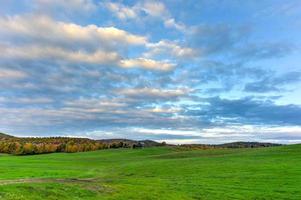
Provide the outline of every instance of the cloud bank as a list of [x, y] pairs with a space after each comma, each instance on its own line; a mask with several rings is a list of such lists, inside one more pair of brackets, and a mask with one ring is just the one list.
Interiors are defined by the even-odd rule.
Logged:
[[[236, 2], [222, 3], [218, 1], [206, 2], [193, 1], [174, 4], [170, 1], [102, 1], [78, 0], [70, 2], [60, 1], [36, 0], [29, 3], [13, 1], [0, 8], [0, 114], [0, 131], [23, 136], [50, 136], [59, 135], [98, 138], [113, 138], [150, 139], [175, 143], [218, 143], [242, 140], [247, 141], [262, 141], [286, 143], [297, 143], [301, 141], [301, 82], [299, 25], [293, 20], [301, 14], [293, 9], [283, 16], [279, 14], [285, 7], [283, 3], [275, 4], [265, 1], [252, 4], [248, 3], [238, 12]], [[225, 10], [229, 11], [230, 15], [225, 15]]]

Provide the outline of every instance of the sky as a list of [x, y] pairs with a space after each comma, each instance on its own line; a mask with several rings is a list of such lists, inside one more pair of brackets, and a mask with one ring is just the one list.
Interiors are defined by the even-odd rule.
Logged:
[[162, 1], [150, 0], [110, 0], [0, 0], [0, 131], [18, 136], [63, 136], [86, 137], [97, 139], [109, 138], [148, 139], [176, 144], [191, 143], [207, 143], [214, 144], [237, 141], [275, 142], [288, 144], [293, 143], [301, 143], [301, 56], [300, 52], [301, 36], [301, 0], [245, 0], [166, 0]]

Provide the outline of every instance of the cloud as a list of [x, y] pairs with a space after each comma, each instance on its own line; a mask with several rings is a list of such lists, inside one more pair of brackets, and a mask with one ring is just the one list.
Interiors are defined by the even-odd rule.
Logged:
[[155, 17], [158, 18], [164, 18], [169, 15], [169, 13], [166, 8], [163, 2], [157, 1], [146, 1], [138, 2], [132, 6], [127, 6], [121, 3], [115, 2], [107, 1], [105, 2], [101, 2], [100, 5], [104, 7], [114, 14], [117, 17], [122, 20], [131, 19], [136, 19], [142, 15], [143, 13], [149, 16]]
[[79, 135], [81, 136], [93, 138], [123, 138], [126, 133], [128, 139], [149, 139], [156, 140], [161, 142], [164, 141], [171, 144], [195, 144], [199, 143], [204, 144], [220, 144], [229, 142], [244, 141], [249, 141], [281, 143], [288, 144], [293, 143], [297, 143], [301, 141], [300, 135], [301, 131], [301, 126], [269, 126], [247, 125], [242, 125], [238, 126], [232, 125], [234, 126], [228, 126], [221, 128], [213, 128], [197, 129], [193, 128], [189, 129], [176, 129], [144, 128], [140, 127], [124, 128], [115, 128], [108, 130], [102, 130], [87, 132], [85, 134]]
[[144, 55], [147, 57], [152, 57], [160, 55], [170, 55], [176, 58], [181, 59], [188, 59], [193, 58], [198, 56], [198, 52], [194, 49], [187, 47], [183, 47], [178, 44], [175, 42], [170, 41], [166, 40], [162, 40], [156, 43], [149, 43], [145, 46], [150, 49], [150, 51], [145, 53]]
[[138, 127], [134, 127], [130, 128], [116, 128], [112, 130], [114, 131], [100, 131], [102, 130], [96, 131], [87, 132], [84, 134], [86, 137], [101, 138], [122, 138], [124, 137], [124, 133], [126, 133], [128, 137], [127, 136], [128, 139], [143, 140], [147, 138], [147, 139], [156, 140], [180, 140], [187, 139], [185, 140], [194, 139], [199, 139], [203, 137], [199, 135], [195, 135], [195, 132], [191, 131], [182, 130], [182, 131], [178, 130], [158, 129], [149, 129]]
[[247, 83], [244, 88], [244, 91], [249, 92], [261, 93], [272, 92], [277, 92], [285, 90], [285, 87], [290, 84], [300, 82], [301, 80], [301, 73], [299, 72], [288, 72], [290, 73], [283, 74], [279, 76], [268, 76], [258, 81]]
[[145, 2], [136, 6], [141, 9], [143, 11], [150, 16], [160, 19], [163, 23], [165, 27], [169, 28], [173, 28], [177, 30], [182, 32], [186, 32], [187, 31], [187, 27], [182, 23], [178, 23], [171, 15], [169, 11], [166, 7], [164, 3], [159, 1], [150, 1], [143, 1]]
[[256, 14], [255, 16], [259, 18], [263, 18], [279, 16], [285, 17], [298, 15], [300, 12], [301, 5], [299, 1], [289, 1], [284, 4], [271, 4], [267, 6], [266, 6], [257, 13]]
[[147, 42], [147, 38], [129, 33], [120, 29], [112, 27], [101, 27], [94, 25], [83, 26], [72, 23], [68, 23], [54, 20], [46, 16], [32, 16], [29, 15], [25, 16], [19, 16], [0, 18], [1, 31], [0, 36], [13, 39], [23, 39], [23, 42], [39, 42], [45, 44], [54, 44], [58, 46], [64, 46], [74, 47], [74, 42], [77, 42], [76, 47], [86, 48], [87, 49], [101, 47], [103, 48], [108, 47], [113, 47], [117, 45], [142, 45]]
[[179, 23], [173, 18], [163, 2], [161, 1], [156, 1], [144, 0], [146, 1], [139, 2], [135, 4], [132, 6], [127, 6], [121, 3], [111, 2], [105, 2], [100, 4], [107, 9], [112, 13], [118, 18], [122, 20], [139, 20], [145, 16], [161, 20], [162, 21], [164, 26], [168, 28], [173, 28], [177, 30], [182, 32], [186, 32], [187, 28], [183, 23]]
[[8, 98], [0, 97], [0, 103], [13, 104], [21, 105], [24, 104], [32, 105], [41, 104], [47, 104], [55, 102], [52, 100], [54, 99], [44, 97], [32, 98]]
[[127, 106], [126, 102], [117, 101], [119, 100], [117, 99], [109, 99], [101, 98], [103, 99], [95, 98], [88, 98], [90, 99], [84, 98], [79, 98], [81, 99], [66, 101], [65, 100], [64, 105], [68, 107], [83, 108], [81, 109], [90, 108], [114, 108], [114, 109], [118, 108], [122, 108]]
[[277, 105], [270, 101], [265, 101], [255, 100], [251, 98], [233, 99], [222, 99], [217, 97], [207, 99], [208, 105], [206, 106], [201, 106], [197, 109], [193, 109], [187, 112], [186, 114], [200, 117], [200, 120], [208, 120], [212, 122], [224, 124], [226, 123], [253, 124], [264, 124], [279, 125], [301, 125], [301, 107], [297, 105]]
[[240, 62], [245, 63], [252, 61], [266, 60], [268, 59], [275, 58], [279, 59], [295, 52], [297, 48], [294, 44], [284, 41], [279, 41], [260, 42], [254, 41], [250, 38], [253, 32], [251, 25], [243, 25], [231, 26], [228, 24], [219, 23], [221, 24], [202, 24], [184, 28], [186, 31], [186, 46], [193, 49], [200, 55], [207, 56], [211, 56], [226, 55], [232, 60], [236, 60]]
[[[187, 142], [206, 143], [245, 140], [296, 142], [300, 133], [300, 111], [298, 85], [300, 78], [297, 55], [292, 53], [298, 51], [298, 42], [294, 27], [288, 22], [264, 19], [264, 23], [250, 16], [264, 4], [247, 3], [240, 13], [237, 13], [238, 3], [204, 2], [183, 2], [180, 6], [169, 1], [97, 1], [83, 0], [65, 1], [35, 0], [28, 3], [13, 1], [4, 5], [0, 19], [0, 113], [6, 118], [0, 118], [0, 131], [32, 135], [87, 135], [91, 137], [118, 137], [165, 140], [172, 142]], [[240, 19], [233, 18], [232, 14], [225, 16], [219, 15], [230, 8], [242, 17]], [[250, 91], [254, 96], [248, 97]], [[270, 32], [276, 33], [271, 37]], [[290, 59], [286, 58], [290, 54]]]
[[116, 63], [121, 57], [115, 52], [97, 51], [92, 53], [88, 53], [83, 51], [70, 51], [59, 48], [53, 47], [30, 46], [22, 47], [1, 47], [0, 53], [1, 53], [0, 57], [4, 58], [17, 59], [28, 59], [37, 61], [38, 60], [42, 60], [47, 59], [52, 60], [62, 60], [75, 63], [78, 62], [82, 62], [98, 64], [103, 64]]
[[250, 32], [249, 27], [244, 26], [240, 27], [236, 27], [225, 24], [205, 24], [192, 27], [188, 34], [189, 41], [190, 46], [200, 50], [199, 51], [205, 54], [215, 54], [227, 51], [227, 52], [232, 53], [235, 48], [239, 44], [243, 41], [243, 39], [247, 38]]
[[253, 44], [247, 44], [243, 47], [238, 49], [237, 52], [235, 56], [241, 59], [254, 60], [265, 59], [274, 58], [278, 58], [283, 57], [291, 53], [295, 50], [294, 46], [289, 44], [283, 43], [285, 42], [281, 43], [277, 42], [279, 43], [273, 43]]
[[[197, 62], [199, 63], [192, 66], [187, 69], [181, 69], [181, 72], [175, 75], [172, 80], [176, 84], [180, 84], [185, 85], [191, 87], [195, 87], [199, 89], [198, 91], [202, 93], [203, 96], [209, 95], [210, 96], [215, 93], [220, 95], [223, 93], [227, 94], [231, 91], [240, 91], [244, 89], [244, 85], [250, 80], [259, 80], [265, 77], [273, 74], [273, 71], [265, 69], [259, 68], [261, 67], [246, 66], [245, 63], [229, 61], [222, 61], [207, 60], [206, 59]], [[205, 59], [208, 56], [203, 55]]]
[[165, 6], [162, 2], [158, 1], [146, 1], [141, 5], [141, 9], [146, 13], [152, 16], [157, 17], [161, 17], [167, 15], [168, 15], [168, 11], [167, 11]]
[[121, 89], [116, 91], [117, 94], [125, 95], [125, 96], [137, 98], [143, 98], [160, 99], [171, 100], [174, 98], [182, 97], [188, 95], [190, 91], [190, 90], [186, 88], [172, 89], [167, 89], [147, 88], [127, 88], [125, 89]]
[[46, 13], [51, 16], [56, 17], [60, 16], [65, 18], [68, 17], [75, 17], [79, 15], [83, 16], [88, 15], [96, 11], [98, 7], [97, 8], [97, 4], [95, 4], [93, 0], [74, 0], [70, 1], [60, 0], [34, 0], [31, 3], [32, 6], [34, 11], [40, 13]]
[[93, 25], [83, 26], [71, 23], [59, 22], [55, 21], [48, 17], [40, 16], [34, 20], [32, 16], [13, 16], [15, 17], [3, 18], [0, 19], [0, 24], [2, 28], [0, 32], [0, 36], [11, 39], [12, 43], [18, 42], [12, 46], [2, 44], [1, 53], [1, 57], [13, 59], [12, 58], [38, 60], [43, 59], [65, 61], [75, 63], [81, 62], [95, 64], [108, 64], [126, 68], [142, 68], [146, 69], [168, 71], [175, 67], [175, 64], [165, 61], [159, 61], [142, 57], [136, 58], [123, 59], [122, 49], [134, 46], [146, 46], [148, 42], [146, 37], [135, 35], [127, 32], [123, 30], [112, 27], [100, 27]]
[[25, 72], [17, 70], [14, 70], [2, 68], [0, 66], [0, 79], [23, 79], [27, 77], [29, 76], [25, 73]]
[[120, 3], [106, 2], [100, 4], [103, 5], [105, 7], [117, 17], [122, 20], [131, 19], [135, 19], [137, 16], [138, 18], [137, 13], [138, 11], [134, 8], [132, 8], [128, 6], [126, 6]]
[[54, 61], [63, 61], [73, 63], [103, 64], [113, 65], [118, 66], [124, 68], [141, 68], [150, 70], [167, 71], [172, 70], [176, 65], [167, 61], [159, 61], [151, 59], [142, 58], [128, 59], [122, 59], [120, 55], [116, 52], [112, 52], [99, 50], [94, 52], [90, 53], [83, 51], [73, 51], [65, 50], [60, 48], [52, 47], [31, 46], [19, 47], [8, 47], [2, 46], [0, 53], [1, 53], [0, 57], [7, 59], [24, 59], [31, 60], [35, 61], [48, 59]]
[[176, 114], [182, 110], [180, 107], [156, 107], [148, 110], [151, 112], [158, 113], [172, 113]]
[[168, 28], [175, 28], [175, 29], [180, 31], [184, 33], [189, 32], [190, 27], [188, 27], [184, 24], [182, 23], [176, 22], [174, 18], [168, 18], [164, 20], [164, 25]]
[[175, 67], [175, 64], [171, 63], [167, 61], [158, 61], [150, 59], [142, 58], [137, 58], [135, 59], [129, 59], [121, 60], [120, 65], [121, 67], [128, 68], [139, 67], [147, 69], [155, 70], [168, 71]]
[[[57, 132], [61, 134], [79, 131], [80, 132], [100, 129], [129, 127], [137, 125], [147, 127], [154, 127], [158, 126], [167, 127], [171, 127], [175, 126], [175, 123], [183, 123], [183, 119], [172, 118], [173, 114], [169, 112], [165, 113], [152, 112], [151, 110], [136, 107], [140, 104], [129, 105], [129, 106], [120, 104], [100, 103], [88, 105], [88, 102], [95, 102], [95, 99], [78, 102], [73, 102], [70, 104], [67, 103], [61, 106], [53, 106], [49, 105], [45, 107], [37, 106], [37, 103], [26, 106], [18, 107], [6, 106], [9, 104], [4, 104], [4, 107], [0, 105], [0, 112], [7, 117], [0, 119], [0, 127], [13, 127], [14, 131], [22, 131], [22, 133], [32, 134], [44, 132], [42, 134], [54, 134]], [[49, 130], [49, 126], [53, 127]]]

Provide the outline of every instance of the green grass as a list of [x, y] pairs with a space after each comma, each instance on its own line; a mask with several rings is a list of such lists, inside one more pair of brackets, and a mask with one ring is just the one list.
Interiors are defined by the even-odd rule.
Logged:
[[[268, 199], [301, 199], [301, 145], [292, 145], [279, 147], [255, 149], [227, 149], [205, 150], [181, 150], [176, 148], [166, 147], [139, 149], [121, 149], [69, 154], [64, 153], [32, 156], [14, 156], [0, 155], [0, 199], [20, 200], [57, 199], [71, 200], [82, 199], [128, 199], [132, 200], [139, 199], [143, 200], [154, 199], [178, 199], [182, 200], [197, 199], [232, 199], [247, 199], [251, 200]], [[28, 182], [20, 183], [21, 179], [26, 179]]]

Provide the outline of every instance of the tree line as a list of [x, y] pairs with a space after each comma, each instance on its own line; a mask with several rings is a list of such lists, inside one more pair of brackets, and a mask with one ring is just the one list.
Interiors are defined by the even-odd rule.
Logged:
[[74, 138], [60, 137], [38, 138], [24, 138], [9, 137], [0, 139], [0, 153], [4, 153], [18, 155], [26, 155], [41, 154], [59, 152], [63, 152], [70, 153], [79, 152], [92, 151], [111, 148], [138, 148], [144, 146], [138, 142], [130, 144], [122, 141], [106, 143], [100, 141], [83, 138]]

